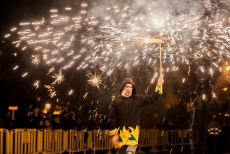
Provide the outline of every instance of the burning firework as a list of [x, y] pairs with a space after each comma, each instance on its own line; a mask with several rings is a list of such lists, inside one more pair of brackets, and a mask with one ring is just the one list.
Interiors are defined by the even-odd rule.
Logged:
[[97, 75], [96, 72], [93, 76], [93, 74], [88, 75], [89, 79], [88, 78], [87, 83], [98, 88], [99, 90], [99, 85], [102, 84], [102, 80], [100, 75]]

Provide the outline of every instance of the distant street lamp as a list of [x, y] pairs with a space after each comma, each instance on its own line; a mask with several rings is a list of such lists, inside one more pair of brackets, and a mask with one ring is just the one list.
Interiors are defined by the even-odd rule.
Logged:
[[230, 69], [230, 65], [226, 67], [226, 70], [229, 74]]
[[9, 106], [8, 109], [11, 110], [12, 110], [12, 120], [16, 120], [14, 118], [14, 111], [17, 110], [18, 110], [18, 106]]
[[46, 105], [45, 103], [46, 113], [48, 113], [50, 108], [51, 108], [51, 104], [49, 103], [47, 103]]

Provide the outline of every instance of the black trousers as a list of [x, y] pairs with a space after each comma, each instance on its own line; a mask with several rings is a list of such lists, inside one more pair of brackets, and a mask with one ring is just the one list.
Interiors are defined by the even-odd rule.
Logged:
[[[119, 149], [117, 149], [117, 154], [126, 154], [126, 150], [134, 152], [132, 153], [135, 154], [137, 146], [132, 146], [124, 145]], [[127, 148], [128, 148], [128, 149], [127, 150]]]

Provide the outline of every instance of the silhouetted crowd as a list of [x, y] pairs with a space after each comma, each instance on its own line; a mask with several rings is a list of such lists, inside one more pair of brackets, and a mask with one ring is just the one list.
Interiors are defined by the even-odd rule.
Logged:
[[[109, 124], [109, 120], [103, 116], [97, 113], [86, 113], [83, 117], [77, 114], [77, 110], [75, 108], [71, 108], [67, 111], [65, 110], [60, 114], [52, 114], [51, 112], [47, 112], [47, 114], [42, 113], [39, 107], [35, 107], [27, 110], [19, 114], [15, 114], [14, 121], [12, 118], [12, 111], [9, 111], [4, 114], [0, 114], [0, 128], [4, 128], [9, 130], [16, 129], [40, 129], [38, 130], [53, 129], [51, 130], [60, 129], [65, 130], [74, 129], [79, 131], [82, 130], [89, 130], [106, 129], [110, 129]], [[207, 151], [228, 151], [230, 146], [229, 145], [230, 142], [229, 131], [230, 126], [229, 121], [224, 125], [219, 126], [214, 128], [210, 128], [209, 130], [220, 130], [222, 126], [222, 130], [218, 136], [214, 134], [214, 136], [209, 135], [207, 139]], [[163, 120], [160, 121], [158, 117], [154, 116], [153, 118], [143, 115], [141, 118], [140, 129], [162, 129], [167, 130], [174, 129], [172, 130], [179, 129], [173, 125], [171, 121]], [[84, 137], [88, 138], [86, 133]], [[201, 138], [202, 142], [204, 140]], [[177, 122], [173, 121], [175, 123]]]
[[43, 130], [46, 129], [60, 129], [67, 130], [72, 129], [81, 130], [85, 129], [90, 130], [99, 129], [109, 129], [108, 126], [108, 119], [99, 118], [98, 114], [96, 113], [89, 114], [88, 116], [83, 117], [77, 114], [75, 109], [74, 108], [70, 108], [68, 112], [64, 110], [60, 115], [58, 114], [52, 114], [51, 112], [47, 112], [47, 114], [45, 114], [41, 112], [39, 107], [35, 107], [32, 109], [30, 109], [20, 114], [17, 114], [14, 120], [12, 118], [12, 112], [10, 111], [3, 115], [0, 115], [0, 128], [4, 128], [9, 129], [9, 130], [18, 128], [35, 129]]

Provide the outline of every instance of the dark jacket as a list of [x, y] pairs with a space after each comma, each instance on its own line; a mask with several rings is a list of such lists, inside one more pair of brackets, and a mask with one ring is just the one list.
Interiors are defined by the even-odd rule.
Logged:
[[125, 97], [121, 95], [116, 97], [112, 103], [111, 105], [110, 112], [110, 123], [111, 129], [114, 129], [120, 127], [120, 129], [122, 129], [124, 125], [126, 128], [131, 127], [135, 128], [138, 124], [139, 127], [140, 123], [140, 114], [141, 108], [139, 107], [146, 105], [154, 103], [157, 101], [160, 95], [158, 93], [154, 93], [150, 95], [136, 95], [136, 90], [135, 86], [133, 82], [130, 78], [126, 78], [123, 82], [120, 91], [121, 94], [122, 92], [122, 88], [125, 84], [130, 83], [133, 85], [133, 91], [131, 96], [129, 97]]
[[65, 127], [61, 124], [63, 123], [58, 122], [60, 123], [54, 122], [52, 123], [53, 129], [63, 129]]

